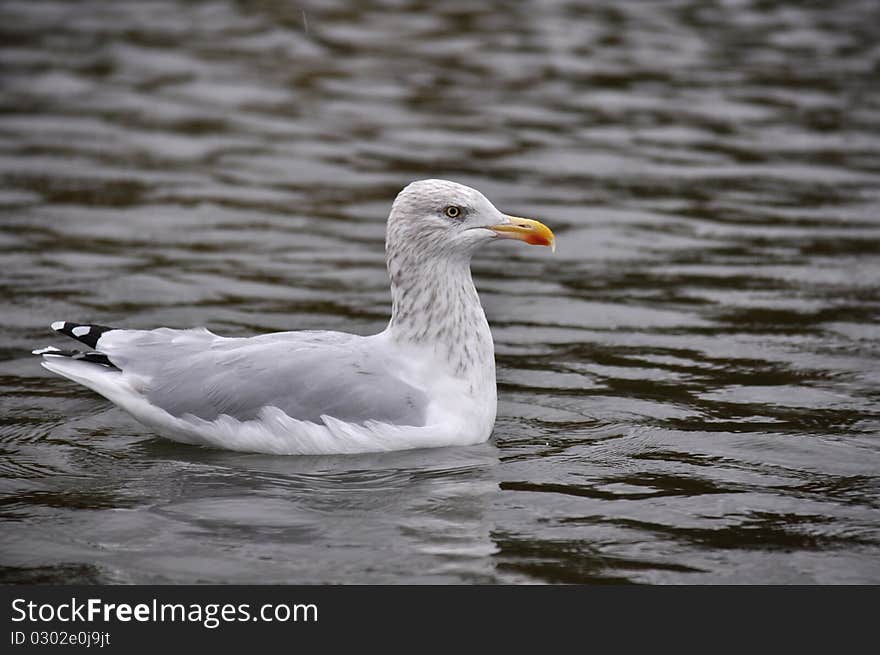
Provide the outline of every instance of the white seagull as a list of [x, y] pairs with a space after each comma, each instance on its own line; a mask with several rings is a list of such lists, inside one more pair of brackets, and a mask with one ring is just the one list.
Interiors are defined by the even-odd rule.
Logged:
[[87, 345], [90, 351], [63, 350], [50, 346], [33, 352], [43, 356], [43, 367], [94, 390], [159, 434], [178, 442], [242, 451], [278, 454], [344, 454], [481, 443], [490, 438], [496, 415], [496, 386], [493, 339], [470, 272], [471, 255], [485, 242], [502, 238], [555, 247], [554, 233], [540, 222], [502, 214], [477, 190], [445, 180], [422, 180], [411, 183], [396, 196], [386, 226], [386, 262], [391, 284], [392, 308], [390, 323], [382, 332], [368, 336], [326, 331], [290, 331], [245, 338], [224, 338], [203, 328], [136, 330], [58, 321], [50, 327]]

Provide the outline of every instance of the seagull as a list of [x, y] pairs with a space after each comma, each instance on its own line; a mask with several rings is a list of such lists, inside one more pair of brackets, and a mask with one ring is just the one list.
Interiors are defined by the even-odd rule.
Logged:
[[65, 350], [51, 346], [32, 351], [43, 358], [42, 366], [102, 395], [156, 433], [177, 442], [238, 451], [293, 455], [348, 454], [483, 443], [492, 435], [497, 404], [493, 338], [470, 273], [471, 256], [488, 241], [510, 239], [556, 248], [553, 231], [538, 221], [503, 214], [478, 190], [450, 181], [431, 179], [412, 182], [397, 194], [386, 227], [386, 264], [391, 286], [391, 318], [385, 330], [369, 336], [327, 331], [288, 331], [243, 338], [220, 337], [203, 328], [138, 330], [61, 321], [51, 324], [54, 331], [84, 343], [88, 350]]

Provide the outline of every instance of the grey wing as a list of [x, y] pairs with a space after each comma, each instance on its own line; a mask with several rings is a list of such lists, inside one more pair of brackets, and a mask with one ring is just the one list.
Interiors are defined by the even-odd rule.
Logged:
[[[324, 414], [346, 422], [362, 423], [371, 420], [403, 425], [424, 425], [428, 399], [424, 393], [396, 376], [391, 363], [367, 338], [339, 333], [321, 332], [282, 333], [247, 339], [224, 339], [206, 332], [169, 330], [158, 338], [124, 339], [120, 334], [112, 341], [106, 336], [99, 345], [123, 371], [140, 375], [144, 378], [143, 394], [153, 404], [176, 416], [191, 414], [207, 420], [226, 414], [240, 420], [254, 419], [265, 406], [277, 407], [293, 418], [318, 423]], [[176, 338], [169, 341], [167, 333], [175, 333]], [[140, 335], [152, 335], [159, 331], [149, 331]]]

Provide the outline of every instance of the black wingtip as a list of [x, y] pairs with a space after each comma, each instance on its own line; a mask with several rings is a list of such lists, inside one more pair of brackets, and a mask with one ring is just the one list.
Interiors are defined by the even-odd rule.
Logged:
[[84, 324], [62, 321], [57, 321], [50, 326], [55, 331], [77, 340], [87, 345], [92, 348], [96, 347], [97, 342], [104, 333], [116, 329], [111, 327], [93, 324]]
[[61, 358], [65, 358], [97, 364], [109, 368], [118, 369], [104, 353], [94, 351], [86, 352], [75, 350], [62, 350], [49, 345], [48, 347], [32, 351], [33, 354], [49, 358], [57, 357]]

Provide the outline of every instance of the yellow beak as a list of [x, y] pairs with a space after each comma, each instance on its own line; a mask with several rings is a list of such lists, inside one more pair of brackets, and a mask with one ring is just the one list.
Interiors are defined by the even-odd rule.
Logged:
[[497, 234], [501, 238], [515, 239], [523, 241], [531, 245], [535, 245], [550, 246], [555, 253], [555, 237], [552, 231], [545, 225], [537, 221], [529, 219], [511, 216], [505, 216], [509, 220], [509, 224], [497, 225], [488, 228]]

